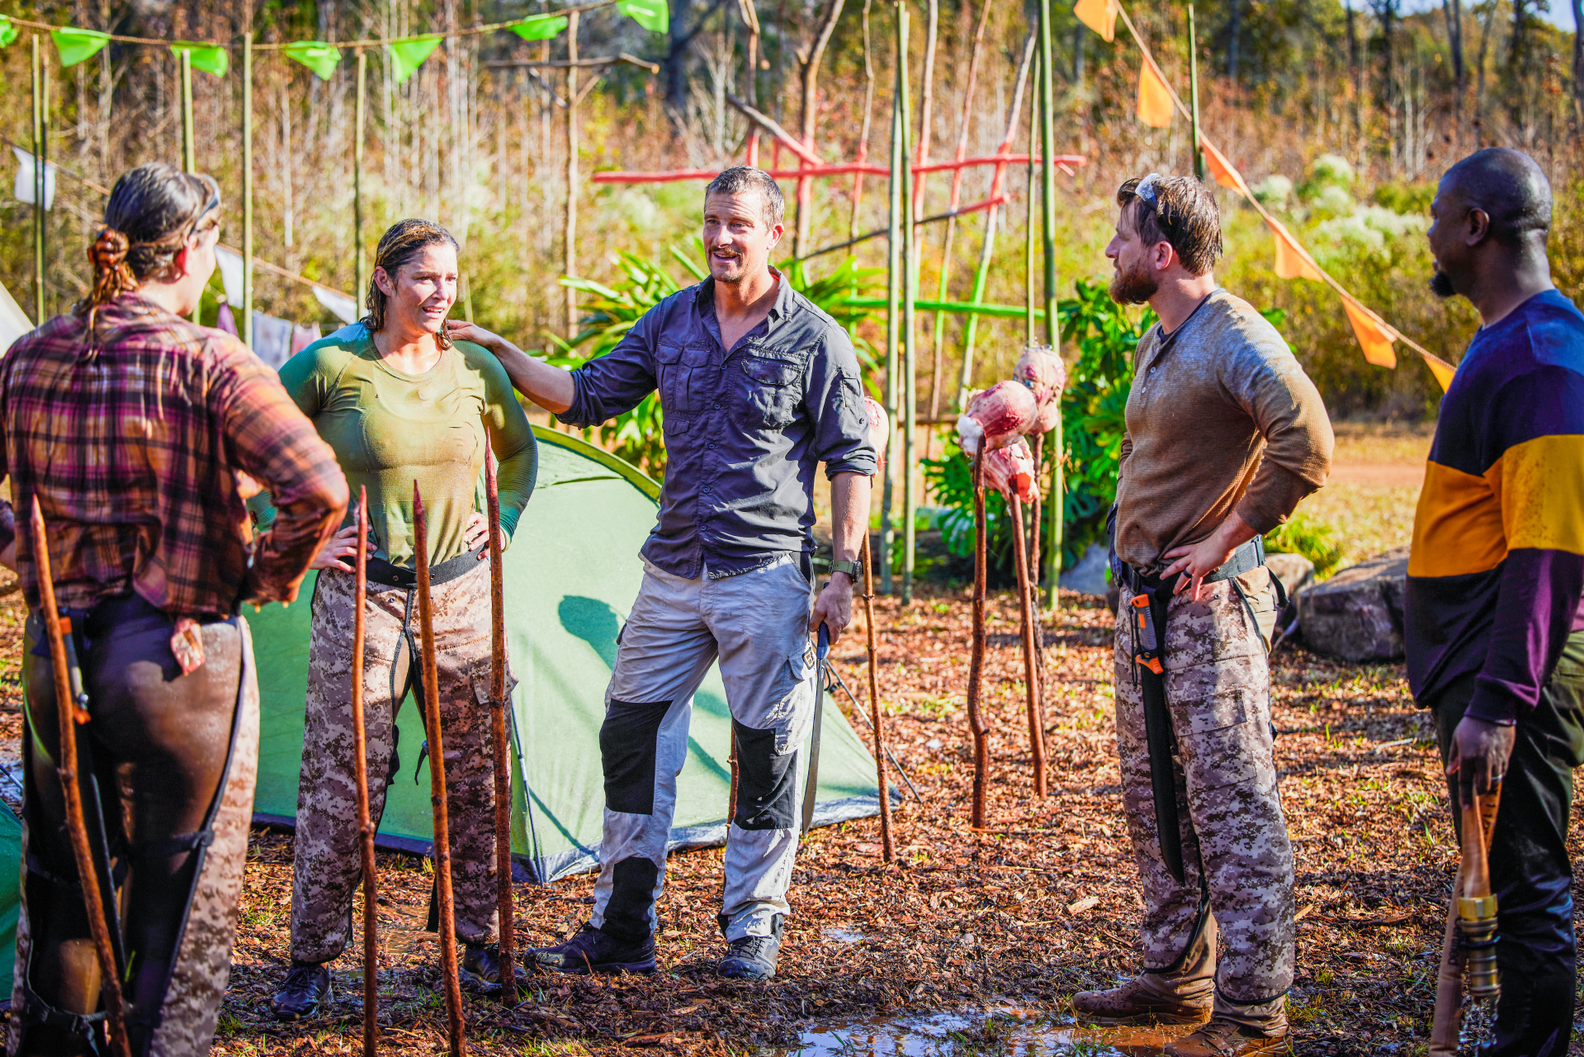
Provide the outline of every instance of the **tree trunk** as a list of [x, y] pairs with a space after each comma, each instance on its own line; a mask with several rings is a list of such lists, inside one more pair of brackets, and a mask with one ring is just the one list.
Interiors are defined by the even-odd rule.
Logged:
[[[817, 78], [824, 54], [845, 0], [832, 0], [806, 59], [802, 64], [802, 113], [801, 141], [806, 149], [813, 150], [817, 112]], [[813, 178], [800, 176], [797, 186], [797, 206], [793, 252], [794, 257], [800, 256], [809, 249], [812, 220], [811, 194]]]

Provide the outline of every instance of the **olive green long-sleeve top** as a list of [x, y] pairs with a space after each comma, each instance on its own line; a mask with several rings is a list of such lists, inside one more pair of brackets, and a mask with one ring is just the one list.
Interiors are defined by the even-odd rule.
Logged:
[[389, 367], [363, 325], [354, 323], [311, 345], [283, 365], [279, 374], [286, 390], [334, 452], [347, 479], [352, 499], [345, 524], [354, 523], [359, 486], [367, 486], [369, 521], [378, 556], [398, 566], [414, 566], [413, 490], [416, 479], [426, 506], [430, 564], [437, 564], [463, 553], [466, 519], [482, 507], [481, 475], [487, 442], [496, 454], [502, 529], [510, 537], [533, 490], [537, 471], [537, 447], [527, 418], [499, 361], [480, 345], [458, 341], [427, 373], [412, 376]]
[[1141, 338], [1134, 357], [1135, 373], [1127, 405], [1117, 493], [1118, 514], [1115, 543], [1117, 556], [1140, 571], [1152, 571], [1166, 551], [1206, 540], [1234, 509], [1260, 535], [1286, 520], [1301, 499], [1321, 487], [1328, 476], [1334, 443], [1333, 432], [1321, 396], [1275, 328], [1248, 303], [1218, 288], [1172, 334], [1163, 336], [1158, 323]]

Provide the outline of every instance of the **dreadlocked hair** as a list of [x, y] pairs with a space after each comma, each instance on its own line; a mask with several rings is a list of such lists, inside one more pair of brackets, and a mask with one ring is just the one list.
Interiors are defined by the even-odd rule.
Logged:
[[89, 295], [74, 306], [74, 312], [92, 317], [97, 308], [149, 280], [165, 280], [172, 277], [175, 257], [218, 202], [218, 186], [210, 176], [189, 174], [164, 163], [150, 163], [130, 170], [118, 177], [105, 208], [104, 223], [86, 252], [94, 272]]
[[[376, 249], [374, 271], [383, 270], [394, 284], [400, 267], [409, 263], [425, 248], [432, 245], [448, 245], [459, 251], [455, 238], [442, 226], [420, 219], [405, 219], [391, 226], [380, 239]], [[366, 298], [367, 314], [361, 321], [371, 334], [384, 329], [390, 299], [379, 286], [377, 279], [372, 274]], [[452, 342], [443, 324], [434, 337], [441, 350], [452, 348]]]

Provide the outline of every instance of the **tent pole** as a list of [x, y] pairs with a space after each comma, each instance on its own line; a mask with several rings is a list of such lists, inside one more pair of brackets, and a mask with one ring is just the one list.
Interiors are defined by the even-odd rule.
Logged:
[[45, 195], [46, 113], [47, 105], [45, 94], [47, 88], [38, 35], [31, 37], [34, 200], [34, 252], [35, 326], [43, 325], [46, 314], [45, 267], [46, 238], [44, 201]]
[[243, 342], [251, 348], [253, 344], [252, 306], [253, 302], [252, 270], [253, 248], [253, 164], [252, 75], [253, 45], [250, 3], [249, 9], [249, 24], [244, 35], [242, 55], [242, 151], [243, 207], [242, 250], [243, 259], [241, 285], [242, 297], [240, 331]]
[[363, 294], [367, 283], [364, 228], [364, 206], [362, 194], [362, 183], [364, 148], [365, 96], [367, 57], [366, 52], [360, 49], [356, 57], [356, 83], [353, 159], [354, 219], [354, 266], [355, 270], [354, 301]]
[[[887, 340], [885, 406], [888, 417], [888, 429], [894, 429], [898, 419], [898, 347], [901, 319], [900, 301], [902, 286], [902, 185], [906, 178], [904, 157], [902, 153], [901, 97], [894, 83], [888, 199]], [[893, 527], [891, 514], [895, 481], [895, 460], [889, 460], [885, 467], [880, 515], [880, 549], [881, 591], [889, 595], [893, 590], [892, 559]]]
[[[898, 399], [903, 415], [901, 474], [902, 478], [902, 525], [903, 547], [901, 602], [905, 605], [912, 601], [915, 548], [915, 490], [914, 485], [916, 414], [915, 348], [918, 275], [917, 244], [913, 202], [916, 188], [911, 180], [904, 180], [901, 189], [901, 214], [904, 219], [902, 250], [902, 278], [903, 284], [901, 352], [902, 359], [901, 386]], [[908, 45], [909, 13], [903, 3], [898, 3], [898, 77], [901, 112], [902, 159], [912, 158]]]
[[[1045, 343], [1059, 354], [1059, 334], [1057, 325], [1054, 172], [1053, 80], [1050, 0], [1040, 0], [1040, 92], [1042, 229], [1044, 256]], [[1047, 581], [1047, 605], [1053, 608], [1057, 605], [1060, 573], [1062, 568], [1064, 489], [1064, 453], [1062, 416], [1058, 399], [1058, 416], [1052, 431], [1051, 460], [1053, 469], [1049, 505], [1050, 527], [1045, 561]]]

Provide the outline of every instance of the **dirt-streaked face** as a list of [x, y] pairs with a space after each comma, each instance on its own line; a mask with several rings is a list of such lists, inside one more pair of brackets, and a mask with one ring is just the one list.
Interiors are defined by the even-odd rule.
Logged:
[[739, 284], [767, 268], [769, 254], [784, 233], [784, 224], [771, 225], [766, 221], [764, 196], [759, 190], [733, 194], [716, 193], [706, 196], [702, 237], [711, 275], [718, 283]]
[[388, 298], [387, 320], [403, 330], [437, 334], [443, 329], [446, 316], [456, 300], [458, 279], [457, 251], [448, 242], [424, 246], [412, 259], [397, 268], [394, 277], [380, 267], [376, 269], [375, 280]]

